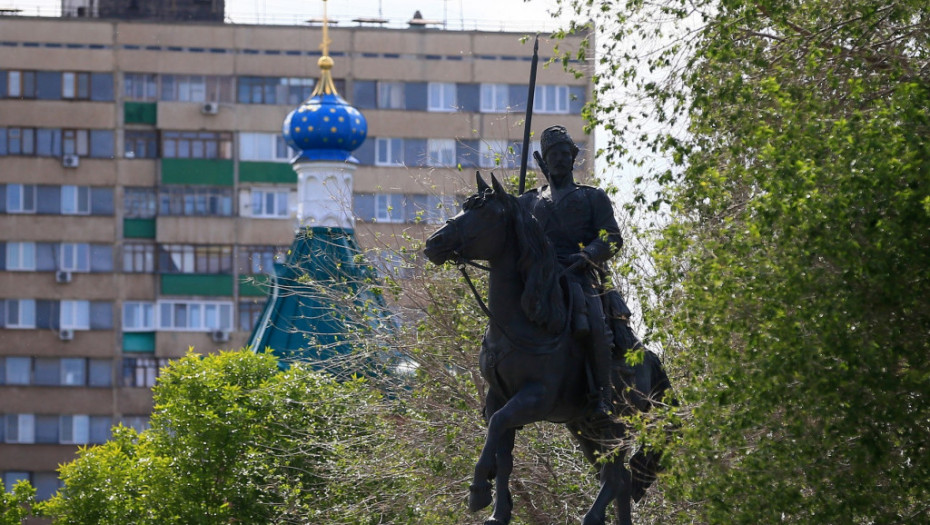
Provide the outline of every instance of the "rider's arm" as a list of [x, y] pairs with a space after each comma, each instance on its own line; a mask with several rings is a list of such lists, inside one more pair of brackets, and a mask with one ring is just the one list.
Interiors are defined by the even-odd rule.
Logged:
[[599, 189], [590, 190], [588, 198], [592, 213], [592, 226], [596, 233], [596, 237], [585, 246], [582, 250], [589, 260], [596, 264], [600, 264], [605, 262], [618, 252], [623, 242], [618, 225], [613, 213], [613, 206], [606, 192]]

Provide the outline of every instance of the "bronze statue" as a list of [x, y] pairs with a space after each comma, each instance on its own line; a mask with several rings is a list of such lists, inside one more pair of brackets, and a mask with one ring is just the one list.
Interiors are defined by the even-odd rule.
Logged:
[[541, 156], [536, 155], [536, 159], [549, 184], [521, 195], [520, 202], [540, 224], [555, 251], [568, 283], [568, 289], [571, 297], [573, 334], [584, 344], [590, 360], [595, 386], [595, 416], [605, 418], [609, 416], [611, 399], [609, 370], [611, 365], [612, 337], [604, 313], [598, 268], [617, 252], [623, 243], [609, 197], [602, 189], [576, 184], [573, 177], [573, 167], [579, 150], [563, 126], [552, 126], [543, 131], [541, 138]]
[[[624, 317], [612, 314], [613, 325], [626, 331], [614, 340], [629, 343], [611, 353], [612, 344], [598, 297], [597, 277], [592, 268], [612, 255], [619, 244], [619, 234], [609, 201], [602, 191], [574, 184], [570, 174], [577, 150], [563, 129], [554, 129], [543, 136], [543, 151], [551, 185], [518, 198], [507, 193], [492, 174], [492, 187], [477, 175], [477, 193], [466, 200], [462, 211], [427, 240], [425, 254], [434, 263], [482, 260], [489, 262], [489, 294], [486, 312], [490, 317], [479, 357], [480, 371], [490, 387], [486, 399], [487, 438], [476, 465], [468, 499], [469, 509], [475, 512], [495, 502], [493, 513], [485, 525], [508, 525], [513, 508], [508, 484], [513, 464], [512, 450], [517, 429], [533, 422], [548, 421], [566, 424], [589, 460], [599, 469], [600, 491], [583, 520], [584, 525], [604, 524], [609, 503], [615, 502], [617, 524], [631, 525], [631, 500], [640, 498], [657, 470], [657, 454], [641, 450], [629, 460], [632, 467], [643, 471], [633, 477], [625, 464], [626, 449], [620, 448], [627, 429], [621, 420], [607, 415], [627, 414], [638, 407], [643, 411], [657, 402], [670, 384], [655, 355], [650, 357], [631, 374], [622, 359], [630, 344], [638, 344]], [[587, 306], [588, 335], [572, 336], [571, 306]], [[618, 388], [601, 389], [592, 404], [590, 376], [606, 373], [608, 379], [600, 378], [599, 389], [612, 383]], [[597, 458], [610, 451], [610, 461], [597, 462]], [[574, 223], [581, 216], [585, 225]], [[493, 495], [491, 479], [497, 483]]]

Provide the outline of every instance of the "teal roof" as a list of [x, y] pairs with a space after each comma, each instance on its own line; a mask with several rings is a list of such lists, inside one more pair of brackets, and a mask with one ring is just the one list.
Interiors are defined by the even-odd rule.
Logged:
[[298, 231], [284, 264], [276, 265], [275, 274], [271, 280], [269, 299], [250, 339], [249, 348], [255, 352], [270, 348], [284, 366], [291, 360], [309, 361], [321, 369], [324, 361], [353, 351], [353, 341], [373, 330], [390, 329], [386, 306], [382, 295], [376, 292], [377, 277], [372, 267], [365, 262], [358, 247], [352, 230], [323, 227], [306, 227]]

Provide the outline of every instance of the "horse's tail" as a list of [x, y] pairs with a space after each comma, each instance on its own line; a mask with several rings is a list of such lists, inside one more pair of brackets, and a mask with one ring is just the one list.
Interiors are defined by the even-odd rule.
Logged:
[[[642, 363], [636, 366], [634, 375], [635, 389], [644, 395], [644, 400], [647, 404], [645, 411], [659, 403], [664, 402], [672, 406], [678, 406], [678, 401], [671, 394], [671, 383], [658, 355], [648, 350], [644, 350], [644, 359]], [[630, 459], [630, 464], [632, 475], [632, 484], [631, 495], [634, 501], [639, 502], [662, 470], [661, 459], [663, 453], [662, 448], [648, 447], [641, 447]], [[673, 432], [674, 428], [669, 428], [666, 432]]]

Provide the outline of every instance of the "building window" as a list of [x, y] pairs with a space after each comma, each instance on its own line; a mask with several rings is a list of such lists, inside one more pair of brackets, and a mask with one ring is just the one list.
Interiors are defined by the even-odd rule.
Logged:
[[243, 132], [239, 134], [239, 159], [245, 161], [257, 161], [288, 162], [297, 152], [289, 147], [281, 134], [277, 133], [253, 133]]
[[403, 82], [389, 82], [379, 81], [377, 84], [377, 107], [380, 109], [405, 109], [405, 86]]
[[6, 270], [11, 271], [31, 271], [35, 270], [35, 242], [8, 242], [6, 245]]
[[59, 443], [64, 444], [87, 444], [89, 440], [89, 416], [85, 415], [62, 415], [59, 419]]
[[35, 98], [37, 93], [36, 72], [32, 71], [9, 70], [7, 73], [7, 97], [12, 98]]
[[140, 433], [150, 428], [150, 416], [130, 416], [124, 415], [120, 422], [123, 426], [134, 429], [136, 432]]
[[375, 194], [375, 215], [374, 217], [377, 222], [392, 223], [403, 223], [405, 218], [404, 199], [404, 194]]
[[260, 218], [285, 218], [289, 216], [288, 201], [289, 190], [271, 189], [253, 189], [251, 190], [252, 216]]
[[169, 364], [169, 359], [139, 358], [123, 358], [123, 386], [132, 387], [150, 388], [154, 386], [160, 370]]
[[402, 138], [377, 138], [375, 143], [376, 153], [375, 164], [379, 166], [403, 166], [404, 162], [404, 142]]
[[141, 101], [158, 101], [157, 84], [157, 76], [154, 74], [138, 73], [124, 73], [124, 98], [128, 100]]
[[124, 207], [123, 211], [126, 218], [153, 218], [156, 214], [156, 192], [155, 188], [147, 187], [128, 187], [124, 189], [124, 197], [123, 199]]
[[90, 73], [62, 72], [62, 98], [67, 99], [78, 99], [85, 100], [90, 99]]
[[0, 129], [0, 132], [5, 132], [5, 154], [10, 155], [24, 155], [26, 156], [35, 154], [35, 129], [31, 128], [9, 127], [11, 128]]
[[239, 301], [239, 331], [248, 332], [252, 331], [257, 324], [264, 310], [265, 304], [265, 300]]
[[5, 328], [18, 329], [30, 329], [35, 328], [35, 300], [31, 299], [7, 299], [5, 302]]
[[427, 195], [425, 199], [425, 207], [422, 208], [422, 213], [418, 213], [418, 218], [423, 221], [429, 224], [442, 224], [449, 218], [454, 216], [458, 211], [458, 206], [454, 196], [449, 196]]
[[227, 246], [163, 244], [158, 247], [159, 258], [158, 263], [158, 269], [160, 273], [188, 273], [207, 274], [232, 273], [232, 248]]
[[24, 184], [7, 184], [6, 189], [6, 211], [9, 213], [36, 213], [36, 185]]
[[549, 85], [536, 86], [534, 97], [534, 112], [556, 114], [567, 114], [569, 111], [569, 90], [567, 86]]
[[62, 130], [62, 150], [65, 155], [72, 155], [87, 156], [89, 151], [88, 130]]
[[90, 330], [90, 302], [85, 300], [62, 300], [60, 303], [60, 314], [59, 325], [62, 329], [85, 330]]
[[158, 306], [158, 325], [160, 330], [181, 331], [194, 331], [205, 332], [217, 330], [229, 331], [232, 327], [232, 318], [233, 304], [229, 302], [183, 301], [159, 301]]
[[312, 93], [315, 79], [298, 77], [268, 77], [242, 76], [238, 79], [238, 102], [244, 104], [281, 104], [296, 105], [309, 98]]
[[496, 168], [511, 169], [517, 167], [518, 163], [514, 149], [507, 141], [501, 140], [486, 140], [482, 145], [479, 154], [479, 167], [486, 168]]
[[150, 243], [127, 243], [123, 245], [123, 272], [128, 273], [155, 273], [155, 245]]
[[86, 383], [86, 369], [87, 361], [82, 358], [62, 358], [60, 361], [60, 384], [66, 386], [84, 386]]
[[457, 102], [456, 97], [456, 83], [429, 82], [428, 87], [428, 110], [436, 112], [450, 112], [455, 111]]
[[5, 371], [3, 377], [4, 383], [8, 385], [27, 385], [31, 383], [32, 369], [32, 357], [5, 357]]
[[5, 443], [31, 444], [35, 442], [35, 418], [34, 414], [7, 414], [5, 417]]
[[285, 246], [265, 246], [265, 245], [253, 246], [243, 245], [239, 247], [238, 256], [238, 272], [242, 274], [250, 274], [254, 275], [263, 274], [269, 274], [274, 272], [274, 263], [284, 263], [289, 247]]
[[233, 190], [229, 188], [194, 186], [189, 187], [183, 186], [164, 186], [159, 189], [159, 214], [171, 216], [233, 216]]
[[482, 83], [480, 87], [480, 108], [481, 112], [497, 113], [506, 112], [508, 109], [508, 102], [509, 88], [507, 84], [490, 84]]
[[164, 158], [191, 158], [232, 159], [232, 141], [231, 134], [226, 132], [194, 132], [166, 131], [162, 134], [162, 153]]
[[90, 214], [90, 188], [86, 186], [81, 186], [65, 185], [61, 187], [61, 213], [65, 215], [86, 215]]
[[123, 303], [122, 324], [122, 328], [124, 332], [148, 332], [155, 331], [156, 327], [155, 318], [155, 307], [154, 303], [148, 302], [138, 302], [131, 301]]
[[90, 245], [86, 243], [60, 243], [59, 269], [64, 271], [81, 272], [88, 272], [90, 268]]
[[124, 130], [124, 157], [128, 159], [141, 158], [158, 158], [158, 136], [156, 131], [146, 130]]
[[456, 167], [456, 143], [454, 139], [427, 139], [428, 165], [434, 167]]

